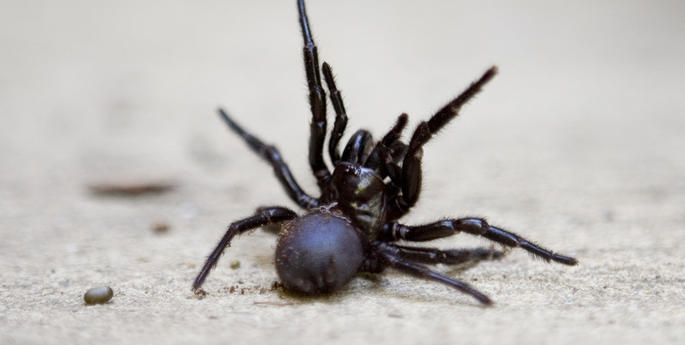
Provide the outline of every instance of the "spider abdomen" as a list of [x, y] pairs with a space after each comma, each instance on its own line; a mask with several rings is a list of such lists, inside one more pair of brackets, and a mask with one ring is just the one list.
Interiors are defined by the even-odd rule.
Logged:
[[276, 251], [275, 260], [277, 272], [282, 282], [287, 288], [307, 294], [313, 294], [333, 291], [346, 283], [357, 273], [364, 257], [364, 253], [361, 238], [349, 220], [329, 212], [317, 211], [295, 219], [283, 225]]

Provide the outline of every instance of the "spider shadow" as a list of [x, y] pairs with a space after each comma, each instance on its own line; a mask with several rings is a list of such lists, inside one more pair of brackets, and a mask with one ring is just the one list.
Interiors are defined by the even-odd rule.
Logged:
[[[316, 295], [309, 295], [294, 291], [281, 287], [276, 292], [280, 298], [287, 300], [295, 305], [308, 304], [314, 302], [323, 303], [331, 305], [336, 304], [349, 299], [350, 295], [367, 293], [370, 297], [395, 298], [412, 302], [429, 303], [433, 303], [437, 300], [442, 300], [451, 305], [459, 305], [467, 307], [484, 308], [488, 307], [477, 302], [470, 302], [468, 296], [454, 298], [455, 295], [444, 296], [438, 293], [434, 294], [423, 294], [413, 293], [411, 289], [403, 289], [403, 291], [399, 291], [395, 289], [389, 289], [393, 283], [389, 279], [385, 279], [381, 274], [361, 273], [348, 284], [344, 287], [335, 291]], [[456, 296], [462, 296], [460, 292], [456, 292]]]
[[[440, 286], [447, 291], [447, 294], [442, 294], [437, 291], [434, 293], [428, 293], [412, 287], [414, 283], [405, 284], [401, 284], [392, 277], [400, 277], [403, 275], [394, 272], [390, 275], [365, 273], [358, 275], [356, 279], [360, 279], [371, 283], [370, 286], [360, 286], [357, 288], [363, 288], [372, 291], [380, 297], [389, 298], [394, 298], [422, 303], [434, 303], [439, 300], [451, 305], [458, 305], [467, 307], [484, 308], [488, 308], [489, 306], [473, 301], [471, 297], [446, 286]], [[434, 284], [434, 282], [418, 280], [418, 284]], [[472, 265], [469, 267], [457, 270], [461, 272], [476, 265]], [[408, 280], [410, 282], [417, 280]]]

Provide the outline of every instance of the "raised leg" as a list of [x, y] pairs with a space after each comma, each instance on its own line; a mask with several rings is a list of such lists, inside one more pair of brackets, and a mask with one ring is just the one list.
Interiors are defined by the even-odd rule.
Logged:
[[234, 121], [223, 109], [219, 109], [219, 114], [228, 126], [243, 139], [251, 150], [256, 153], [273, 167], [274, 173], [290, 198], [300, 206], [306, 209], [318, 206], [318, 201], [303, 191], [296, 181], [287, 165], [283, 160], [278, 150], [273, 146], [265, 144], [259, 139], [247, 132]]
[[[389, 148], [384, 145], [376, 145], [366, 161], [365, 166], [372, 169], [382, 178], [389, 176], [391, 181], [390, 182], [394, 188], [396, 188], [399, 193], [400, 187], [402, 184], [402, 168], [397, 163], [394, 157], [392, 149]], [[397, 141], [396, 142], [401, 144], [401, 142]]]
[[389, 266], [401, 271], [422, 279], [434, 280], [440, 282], [472, 296], [482, 303], [488, 305], [493, 303], [487, 296], [468, 285], [467, 283], [449, 278], [431, 270], [427, 267], [410, 262], [394, 254], [387, 244], [380, 244], [377, 248], [379, 254], [384, 262]]
[[304, 43], [303, 54], [304, 60], [304, 64], [309, 91], [309, 99], [312, 116], [310, 127], [309, 156], [309, 163], [318, 183], [319, 187], [323, 189], [327, 180], [330, 176], [330, 173], [323, 158], [323, 149], [327, 126], [326, 119], [326, 95], [321, 83], [318, 58], [317, 48], [313, 40], [303, 0], [298, 0], [301, 27]]
[[398, 198], [391, 203], [391, 207], [397, 209], [390, 213], [397, 217], [403, 215], [415, 204], [418, 199], [420, 191], [422, 175], [421, 164], [423, 153], [422, 147], [442, 128], [451, 120], [457, 116], [462, 106], [481, 90], [483, 86], [495, 76], [497, 70], [494, 66], [489, 69], [477, 80], [473, 83], [457, 97], [447, 104], [428, 120], [420, 123], [413, 134], [403, 161], [402, 168], [402, 191], [401, 198]]
[[395, 124], [382, 139], [374, 147], [364, 165], [369, 168], [374, 169], [383, 177], [390, 175], [394, 182], [399, 183], [400, 176], [399, 169], [395, 161], [403, 152], [393, 152], [393, 150], [404, 150], [398, 145], [403, 145], [399, 139], [403, 130], [406, 126], [408, 119], [408, 115], [403, 112], [398, 118]]
[[292, 219], [296, 217], [296, 213], [286, 208], [280, 207], [259, 208], [255, 215], [232, 223], [229, 226], [226, 232], [216, 247], [209, 256], [200, 272], [194, 282], [192, 288], [194, 292], [199, 293], [201, 287], [212, 268], [214, 268], [224, 250], [229, 246], [231, 241], [234, 236], [252, 229], [269, 224]]
[[[402, 182], [402, 169], [399, 165], [407, 151], [407, 145], [398, 139], [388, 146], [378, 146], [378, 151], [381, 161], [381, 166], [377, 171], [382, 177], [389, 176], [390, 178], [390, 185], [393, 189], [393, 193], [388, 194], [389, 200], [394, 200], [401, 190]], [[393, 217], [392, 211], [396, 209], [390, 206], [389, 210], [390, 220], [399, 218], [397, 217]]]
[[334, 165], [340, 161], [340, 155], [338, 145], [346, 127], [348, 118], [346, 112], [340, 91], [337, 88], [330, 66], [324, 61], [322, 70], [330, 95], [331, 102], [336, 113], [336, 117], [329, 141], [329, 153], [331, 160]]
[[504, 256], [504, 252], [488, 248], [478, 248], [458, 249], [442, 250], [435, 248], [404, 246], [392, 244], [387, 244], [387, 247], [395, 256], [405, 260], [427, 264], [435, 264], [460, 265], [470, 263], [476, 263], [485, 260], [498, 260]]
[[449, 219], [418, 226], [408, 226], [398, 223], [388, 223], [384, 225], [381, 236], [381, 240], [388, 241], [400, 240], [417, 241], [428, 241], [453, 235], [463, 231], [470, 234], [479, 235], [506, 246], [511, 247], [520, 247], [537, 257], [542, 259], [548, 262], [553, 261], [568, 265], [576, 265], [577, 261], [575, 258], [555, 253], [536, 244], [516, 234], [497, 227], [491, 226], [483, 218], [461, 218], [457, 219]]
[[373, 140], [371, 135], [367, 130], [360, 129], [351, 136], [343, 152], [341, 160], [349, 163], [361, 165], [366, 159], [369, 153], [370, 146]]

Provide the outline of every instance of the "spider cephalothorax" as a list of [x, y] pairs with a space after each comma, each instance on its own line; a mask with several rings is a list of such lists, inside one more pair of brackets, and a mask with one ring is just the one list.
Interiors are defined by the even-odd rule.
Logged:
[[276, 147], [266, 144], [243, 129], [221, 108], [219, 113], [230, 128], [244, 139], [250, 148], [268, 162], [290, 198], [307, 212], [302, 216], [284, 207], [262, 207], [252, 216], [232, 223], [194, 281], [193, 290], [200, 293], [204, 280], [234, 236], [258, 227], [277, 224], [281, 226], [275, 261], [278, 274], [286, 288], [308, 294], [330, 292], [345, 284], [359, 272], [378, 273], [389, 267], [421, 278], [435, 280], [469, 294], [484, 304], [491, 304], [490, 298], [465, 283], [434, 272], [422, 264], [462, 264], [500, 258], [503, 252], [485, 248], [442, 250], [432, 248], [398, 245], [398, 241], [429, 241], [462, 232], [481, 236], [507, 247], [520, 247], [539, 258], [575, 266], [576, 259], [549, 251], [513, 233], [491, 225], [482, 218], [472, 217], [442, 220], [419, 226], [404, 225], [398, 222], [417, 202], [421, 188], [423, 146], [443, 127], [458, 114], [461, 107], [495, 76], [497, 69], [493, 66], [455, 98], [430, 118], [418, 125], [407, 144], [399, 138], [407, 122], [407, 114], [402, 114], [386, 135], [375, 143], [367, 130], [359, 130], [352, 135], [341, 155], [338, 145], [346, 127], [347, 117], [342, 98], [333, 78], [330, 66], [324, 61], [322, 71], [336, 115], [328, 146], [329, 155], [334, 168], [332, 173], [323, 159], [324, 143], [327, 131], [326, 114], [326, 93], [321, 82], [317, 50], [312, 37], [303, 0], [297, 0], [304, 43], [304, 59], [312, 117], [309, 147], [309, 161], [321, 193], [319, 198], [311, 197], [298, 185]]

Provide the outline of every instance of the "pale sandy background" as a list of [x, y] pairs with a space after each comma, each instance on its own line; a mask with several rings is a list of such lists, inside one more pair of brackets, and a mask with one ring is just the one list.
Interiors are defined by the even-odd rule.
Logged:
[[[580, 260], [576, 268], [544, 264], [517, 250], [501, 262], [484, 264], [462, 273], [441, 266], [438, 270], [472, 283], [496, 301], [494, 308], [481, 308], [469, 298], [443, 286], [390, 272], [375, 279], [358, 278], [337, 294], [325, 298], [299, 299], [267, 290], [276, 278], [272, 260], [275, 238], [261, 230], [238, 239], [207, 282], [208, 298], [195, 300], [188, 288], [200, 265], [230, 221], [251, 214], [256, 206], [275, 203], [294, 207], [272, 177], [270, 169], [223, 127], [213, 110], [223, 104], [249, 129], [279, 146], [304, 187], [315, 194], [305, 155], [309, 119], [295, 1], [0, 1], [0, 344], [332, 344], [516, 344], [682, 344], [685, 340], [685, 228], [685, 6], [679, 1], [373, 1], [309, 1], [309, 14], [322, 58], [333, 65], [351, 117], [349, 129], [364, 127], [381, 134], [401, 111], [410, 113], [412, 124], [428, 116], [494, 63], [502, 72], [426, 150], [423, 200], [405, 222], [413, 224], [447, 216], [480, 215]], [[89, 182], [141, 179], [176, 181], [179, 187], [169, 194], [135, 199], [93, 197], [86, 188]], [[89, 308], [81, 303], [86, 288], [110, 284], [116, 292], [111, 304]], [[441, 247], [487, 245], [486, 241], [461, 235], [435, 243]], [[149, 229], [158, 220], [170, 223], [169, 233], [158, 235]], [[241, 268], [232, 271], [229, 262], [240, 258]], [[233, 285], [246, 290], [244, 295], [228, 292]]]

